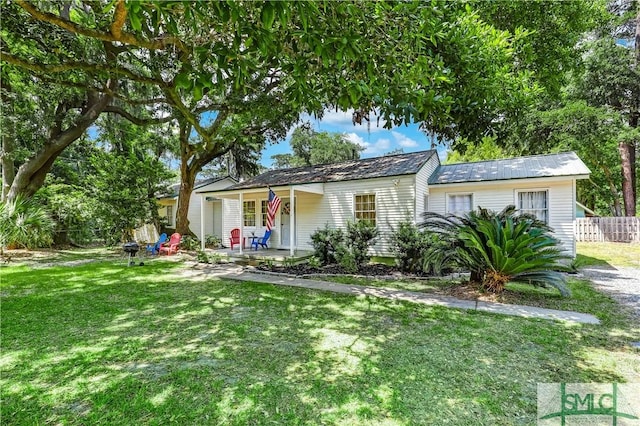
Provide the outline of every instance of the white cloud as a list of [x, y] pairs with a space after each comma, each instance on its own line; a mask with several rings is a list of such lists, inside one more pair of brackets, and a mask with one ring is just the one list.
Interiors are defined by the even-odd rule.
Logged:
[[375, 156], [384, 154], [390, 150], [391, 142], [389, 139], [383, 138], [378, 139], [373, 142], [368, 142], [364, 140], [361, 136], [353, 132], [343, 134], [346, 139], [363, 147], [364, 149], [362, 153], [365, 156]]
[[363, 138], [355, 133], [351, 132], [352, 133], [344, 133], [343, 136], [349, 141], [357, 144], [361, 146], [366, 147], [369, 143], [365, 142]]
[[395, 140], [395, 141], [400, 148], [415, 148], [419, 146], [420, 144], [416, 141], [415, 140], [410, 138], [403, 134], [396, 131], [391, 132]]
[[344, 111], [326, 110], [321, 120], [322, 124], [353, 127], [352, 118], [353, 113], [353, 109], [348, 109], [350, 110]]
[[365, 132], [369, 133], [373, 133], [385, 130], [382, 126], [382, 123], [379, 127], [377, 124], [377, 117], [373, 115], [370, 124], [365, 121], [361, 124], [355, 124], [354, 126], [352, 119], [354, 110], [350, 109], [346, 111], [337, 111], [334, 109], [324, 111], [322, 119], [318, 119], [312, 115], [306, 114], [302, 114], [300, 117], [301, 122], [309, 121], [309, 122], [313, 123], [315, 129], [319, 131], [340, 132], [357, 132], [361, 133]]

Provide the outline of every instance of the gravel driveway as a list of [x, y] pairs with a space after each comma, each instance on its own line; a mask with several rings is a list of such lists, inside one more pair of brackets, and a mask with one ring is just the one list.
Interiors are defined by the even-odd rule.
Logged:
[[581, 268], [582, 275], [594, 283], [595, 288], [608, 294], [616, 300], [623, 304], [632, 308], [637, 319], [640, 320], [640, 268], [628, 267], [594, 266]]

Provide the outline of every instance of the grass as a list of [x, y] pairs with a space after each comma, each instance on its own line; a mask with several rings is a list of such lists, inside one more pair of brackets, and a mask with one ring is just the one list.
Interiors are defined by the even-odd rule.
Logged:
[[577, 255], [575, 263], [576, 267], [593, 266], [640, 267], [640, 244], [634, 243], [623, 243], [603, 242], [595, 243], [577, 242]]
[[596, 298], [593, 309], [608, 313], [601, 326], [577, 325], [425, 306], [380, 299], [348, 296], [254, 283], [241, 283], [212, 278], [200, 280], [186, 276], [180, 263], [153, 260], [144, 267], [128, 267], [112, 262], [34, 269], [24, 265], [5, 267], [0, 271], [2, 303], [2, 351], [0, 362], [3, 425], [42, 424], [225, 424], [234, 425], [261, 424], [373, 424], [396, 425], [431, 424], [533, 424], [536, 418], [536, 383], [541, 382], [603, 382], [640, 380], [639, 354], [627, 345], [640, 337], [624, 314], [615, 310], [607, 297]]

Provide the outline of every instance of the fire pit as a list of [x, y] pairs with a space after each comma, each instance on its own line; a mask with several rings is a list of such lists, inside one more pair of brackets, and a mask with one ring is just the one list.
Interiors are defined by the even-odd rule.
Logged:
[[[136, 262], [133, 259], [136, 255], [139, 250], [140, 250], [140, 245], [135, 242], [128, 242], [123, 245], [123, 251], [128, 254], [128, 260], [127, 262], [128, 266], [134, 266]], [[142, 262], [140, 262], [140, 266], [142, 266], [145, 264]]]

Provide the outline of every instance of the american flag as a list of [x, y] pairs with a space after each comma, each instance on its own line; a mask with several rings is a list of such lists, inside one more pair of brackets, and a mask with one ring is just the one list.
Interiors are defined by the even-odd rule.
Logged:
[[276, 213], [281, 203], [281, 199], [269, 188], [267, 211], [267, 219], [266, 228], [269, 232], [274, 226]]

